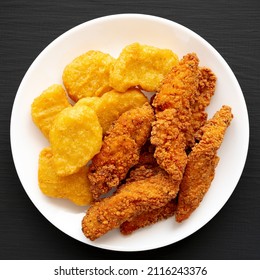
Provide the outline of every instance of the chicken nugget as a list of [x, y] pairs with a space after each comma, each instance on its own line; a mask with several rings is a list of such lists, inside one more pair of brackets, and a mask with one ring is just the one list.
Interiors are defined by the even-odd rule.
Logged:
[[124, 48], [111, 69], [110, 78], [110, 86], [117, 90], [122, 92], [126, 91], [129, 87], [140, 86], [144, 90], [149, 92], [153, 92], [157, 90], [164, 76], [170, 71], [173, 66], [177, 64], [178, 60], [177, 55], [168, 49], [162, 49], [146, 45], [142, 45], [138, 43], [134, 43], [129, 45]]
[[98, 51], [91, 50], [74, 59], [71, 63], [66, 66], [63, 72], [63, 76], [62, 76], [64, 85], [71, 99], [75, 101], [75, 102], [82, 98], [97, 95], [101, 95], [111, 89], [109, 85], [109, 77], [110, 69], [114, 62], [114, 58], [108, 54]]
[[53, 155], [52, 151], [50, 147], [43, 149], [39, 155], [38, 178], [39, 186], [42, 192], [49, 197], [58, 198], [68, 199], [77, 205], [82, 206], [88, 205], [92, 202], [92, 197], [89, 188], [90, 183], [87, 177], [87, 172], [88, 168], [85, 166], [80, 169], [77, 173], [68, 176], [62, 177], [58, 176], [55, 171], [54, 166], [53, 159]]
[[49, 132], [53, 123], [58, 113], [59, 113], [64, 109], [71, 106], [67, 98], [66, 92], [61, 85], [55, 84], [42, 91], [41, 95], [35, 98], [31, 106], [31, 115], [33, 120], [36, 125], [41, 131], [48, 140], [49, 137]]
[[66, 176], [75, 173], [90, 160], [93, 156], [99, 152], [102, 144], [102, 129], [99, 123], [98, 118], [94, 110], [84, 105], [76, 105], [73, 107], [64, 109], [56, 118], [50, 131], [49, 137], [53, 153], [54, 165], [56, 171], [59, 176]]
[[130, 89], [124, 93], [122, 93], [112, 90], [106, 93], [100, 97], [87, 97], [82, 99], [77, 103], [83, 103], [88, 106], [95, 110], [98, 117], [100, 123], [103, 129], [103, 134], [105, 134], [113, 122], [118, 119], [121, 114], [129, 110], [137, 107], [141, 107], [144, 103], [148, 101], [147, 97], [140, 91], [137, 89]]

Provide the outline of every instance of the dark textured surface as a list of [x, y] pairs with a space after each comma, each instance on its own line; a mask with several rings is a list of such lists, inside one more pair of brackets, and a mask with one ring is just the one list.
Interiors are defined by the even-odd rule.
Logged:
[[[260, 100], [259, 96], [260, 28], [259, 5], [257, 0], [227, 1], [194, 1], [190, 0], [180, 1], [161, 0], [153, 1], [136, 0], [126, 1], [107, 0], [87, 1], [59, 1], [55, 0], [35, 1], [30, 0], [24, 1], [5, 0], [1, 2], [0, 17], [0, 80], [1, 84], [0, 91], [0, 156], [1, 160], [0, 175], [0, 259], [165, 259], [260, 259], [260, 174], [259, 170], [260, 162], [259, 142], [260, 138]], [[204, 227], [189, 237], [175, 244], [149, 252], [129, 253], [121, 253], [99, 249], [83, 244], [65, 235], [49, 223], [38, 211], [27, 196], [17, 176], [12, 160], [9, 136], [9, 128], [12, 105], [19, 85], [27, 69], [39, 53], [53, 40], [64, 32], [78, 24], [97, 17], [118, 13], [142, 13], [160, 16], [177, 22], [191, 29], [203, 37], [218, 50], [228, 63], [234, 72], [241, 86], [247, 103], [250, 121], [250, 143], [248, 157], [244, 171], [235, 191], [228, 202], [216, 216]]]

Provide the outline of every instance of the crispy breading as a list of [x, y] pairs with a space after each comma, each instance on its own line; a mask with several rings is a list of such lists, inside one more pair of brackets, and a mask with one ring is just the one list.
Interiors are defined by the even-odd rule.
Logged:
[[[173, 215], [176, 204], [171, 201], [159, 208], [149, 211], [142, 212], [140, 215], [135, 216], [131, 219], [126, 221], [120, 226], [120, 230], [122, 234], [129, 234], [138, 229], [154, 224], [160, 220], [165, 219]], [[126, 181], [129, 182], [136, 182], [140, 180], [144, 180], [153, 176], [157, 174], [162, 169], [158, 165], [154, 157], [154, 146], [148, 143], [142, 150], [138, 164], [134, 166], [129, 175]]]
[[133, 232], [139, 229], [153, 224], [156, 223], [161, 220], [166, 219], [173, 216], [176, 209], [176, 199], [174, 199], [170, 201], [165, 205], [159, 208], [151, 210], [152, 211], [143, 212], [139, 215], [132, 218], [132, 219], [125, 222], [121, 224], [120, 228], [120, 232], [125, 235], [131, 234]]
[[211, 99], [214, 94], [216, 85], [216, 77], [212, 70], [203, 66], [200, 70], [200, 77], [199, 81], [198, 90], [194, 97], [194, 102], [191, 107], [192, 114], [191, 119], [191, 125], [192, 129], [187, 131], [185, 135], [188, 143], [188, 147], [192, 147], [195, 143], [195, 136], [198, 131], [205, 123], [207, 119], [207, 114], [205, 110], [210, 103]]
[[191, 53], [184, 56], [177, 66], [173, 67], [172, 71], [167, 75], [162, 85], [160, 90], [156, 95], [153, 101], [153, 105], [156, 113], [156, 119], [152, 124], [151, 143], [156, 146], [155, 153], [155, 157], [159, 165], [171, 175], [173, 179], [180, 180], [182, 177], [187, 161], [187, 156], [185, 151], [187, 144], [186, 136], [187, 131], [192, 130], [191, 118], [192, 114], [191, 107], [194, 103], [193, 99], [198, 89], [200, 75], [199, 66], [198, 68], [199, 61], [195, 53]]
[[[166, 204], [159, 208], [149, 211], [145, 211], [125, 222], [120, 226], [121, 233], [125, 234], [129, 234], [138, 229], [155, 223], [160, 220], [165, 219], [173, 215], [176, 207], [176, 202], [170, 201]], [[129, 182], [136, 182], [141, 180], [145, 180], [155, 175], [159, 172], [161, 172], [161, 168], [158, 165], [154, 157], [154, 146], [151, 145], [149, 140], [142, 149], [142, 150], [138, 164], [134, 166], [129, 174], [129, 176], [126, 181]], [[175, 182], [175, 187], [177, 186], [177, 182]], [[162, 182], [157, 182], [160, 184]]]
[[[216, 82], [216, 78], [214, 74], [210, 69], [204, 67], [199, 69], [200, 71], [198, 90], [195, 93], [193, 97], [194, 102], [192, 102], [191, 109], [191, 116], [190, 121], [192, 125], [191, 129], [186, 131], [185, 136], [187, 145], [190, 147], [194, 146], [195, 139], [194, 135], [198, 130], [205, 122], [207, 118], [207, 114], [205, 111], [206, 106], [209, 106], [210, 100], [214, 93]], [[157, 222], [158, 221], [173, 216], [177, 205], [175, 200], [168, 203], [164, 206], [158, 209], [140, 214], [139, 216], [135, 217], [130, 221], [127, 221], [120, 226], [120, 229], [123, 234], [129, 234], [139, 228], [147, 226]], [[151, 169], [147, 168], [136, 168], [131, 172], [129, 180], [133, 181], [142, 178], [142, 176], [148, 176], [152, 174]], [[154, 162], [155, 160], [152, 153], [142, 153], [139, 162], [137, 166], [142, 165], [149, 166], [147, 167], [155, 166]], [[166, 115], [169, 109], [165, 109], [164, 114]], [[186, 157], [184, 154], [183, 159], [185, 161]], [[185, 162], [181, 163], [185, 167]], [[178, 158], [180, 161], [180, 156]]]
[[158, 164], [171, 175], [175, 180], [181, 180], [187, 160], [187, 156], [185, 151], [186, 145], [186, 141], [184, 133], [178, 128], [179, 119], [175, 116], [177, 111], [174, 109], [165, 109], [165, 110], [156, 114], [156, 121], [152, 125], [151, 141], [156, 147], [154, 155], [156, 159]]
[[126, 178], [126, 182], [131, 182], [145, 179], [157, 174], [158, 170], [158, 165], [155, 158], [154, 157], [154, 147], [155, 146], [151, 145], [150, 141], [147, 141], [141, 150], [138, 163], [130, 169], [130, 171], [127, 177]]
[[154, 118], [154, 113], [149, 103], [145, 103], [142, 107], [132, 109], [122, 114], [115, 122], [108, 131], [104, 139], [100, 152], [92, 159], [92, 163], [90, 167], [89, 178], [91, 185], [91, 189], [94, 199], [98, 199], [101, 195], [106, 193], [111, 189], [117, 187], [126, 176], [131, 167], [138, 163], [141, 148], [147, 140], [150, 135], [151, 127], [151, 123]]
[[223, 140], [225, 132], [233, 117], [230, 107], [224, 105], [201, 129], [202, 135], [200, 142], [194, 146], [188, 157], [188, 160], [178, 196], [178, 202], [175, 217], [177, 222], [181, 222], [189, 217], [193, 211], [197, 208], [208, 190], [214, 177], [215, 172], [215, 168], [218, 162], [217, 150], [218, 150]]
[[119, 228], [122, 223], [141, 213], [162, 207], [168, 203], [172, 199], [176, 197], [179, 187], [179, 181], [172, 180], [168, 174], [163, 169], [158, 169], [156, 174], [148, 178], [141, 180], [127, 183], [119, 188], [117, 192], [110, 197], [105, 198], [99, 202], [95, 202], [88, 210], [82, 221], [82, 229], [85, 236], [91, 240], [94, 240], [100, 237], [112, 229]]
[[199, 59], [195, 53], [188, 53], [179, 61], [165, 77], [160, 88], [153, 101], [153, 105], [156, 111], [162, 111], [168, 108], [173, 108], [179, 111], [181, 120], [185, 120], [192, 104], [193, 104], [193, 98], [195, 95], [198, 88], [200, 75], [199, 66]]

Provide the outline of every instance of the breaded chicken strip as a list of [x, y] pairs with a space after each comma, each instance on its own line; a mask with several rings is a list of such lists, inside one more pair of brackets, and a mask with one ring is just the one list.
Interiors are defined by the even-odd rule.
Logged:
[[[154, 97], [153, 104], [156, 114], [156, 120], [153, 124], [151, 142], [156, 146], [155, 157], [160, 166], [164, 169], [176, 180], [181, 181], [187, 160], [187, 156], [185, 151], [187, 143], [185, 134], [187, 130], [192, 130], [190, 122], [192, 113], [191, 108], [193, 103], [193, 99], [198, 89], [199, 79], [200, 75], [198, 65], [198, 57], [194, 54], [187, 54], [180, 62], [178, 66], [174, 67], [172, 71], [168, 74], [163, 83], [159, 93]], [[122, 227], [126, 227], [129, 229], [122, 229], [125, 233], [144, 226], [157, 222], [160, 219], [168, 217], [174, 214], [172, 203], [169, 203], [160, 209], [144, 213], [132, 219], [132, 221], [127, 221]], [[150, 168], [143, 173], [149, 175]], [[134, 171], [136, 174], [142, 168], [140, 168]], [[137, 180], [139, 176], [132, 176]]]
[[117, 187], [126, 176], [131, 167], [138, 163], [141, 148], [147, 140], [150, 135], [151, 128], [151, 124], [154, 118], [153, 108], [148, 103], [146, 103], [141, 107], [129, 110], [121, 115], [108, 131], [104, 139], [100, 152], [92, 159], [92, 163], [90, 166], [89, 175], [88, 177], [91, 183], [91, 191], [94, 199], [98, 199], [101, 195], [106, 193], [111, 189]]
[[[204, 109], [209, 105], [211, 98], [214, 94], [216, 82], [216, 77], [212, 71], [208, 68], [203, 67], [198, 69], [200, 72], [198, 88], [193, 98], [194, 102], [193, 100], [191, 107], [191, 117], [190, 121], [192, 126], [190, 130], [188, 130], [184, 133], [188, 147], [190, 148], [194, 145], [195, 141], [195, 135], [198, 130], [205, 124], [207, 118], [207, 114]], [[135, 217], [130, 221], [124, 222], [120, 227], [120, 231], [124, 234], [129, 234], [138, 229], [155, 223], [160, 220], [169, 218], [169, 217], [173, 216], [177, 206], [176, 200], [172, 200], [162, 207], [148, 212], [145, 212]], [[133, 181], [142, 178], [142, 175], [148, 176], [152, 172], [146, 168], [145, 171], [141, 168], [136, 168], [131, 172], [129, 180]], [[149, 165], [154, 164], [155, 160], [152, 153], [146, 153], [141, 154], [140, 160], [137, 166], [150, 164]], [[150, 163], [148, 160], [150, 156]], [[184, 155], [184, 159], [186, 158]]]
[[120, 227], [120, 232], [125, 235], [131, 234], [133, 232], [141, 228], [154, 224], [159, 221], [173, 216], [176, 209], [177, 204], [176, 199], [174, 199], [170, 201], [165, 205], [157, 209], [154, 209], [150, 211], [144, 212], [139, 215], [134, 217], [129, 221], [124, 222]]
[[150, 177], [158, 173], [158, 169], [159, 167], [154, 156], [154, 152], [155, 146], [151, 145], [150, 141], [146, 141], [148, 142], [142, 147], [138, 163], [133, 167], [131, 168], [129, 173], [126, 179], [126, 182], [132, 182], [145, 179]]
[[171, 175], [173, 179], [177, 180], [181, 180], [187, 162], [186, 147], [186, 139], [184, 133], [178, 128], [179, 120], [176, 116], [177, 112], [175, 109], [167, 109], [162, 112], [158, 112], [156, 115], [156, 121], [152, 125], [151, 141], [156, 147], [154, 155], [157, 161], [161, 168], [167, 171], [169, 175]]
[[192, 147], [195, 143], [195, 137], [194, 137], [197, 132], [205, 123], [207, 119], [207, 114], [205, 110], [206, 108], [210, 103], [211, 99], [214, 94], [216, 85], [216, 80], [217, 80], [215, 75], [209, 68], [203, 67], [201, 68], [200, 69], [200, 77], [199, 81], [198, 90], [195, 95], [194, 98], [194, 102], [191, 108], [192, 113], [191, 122], [192, 129], [187, 132], [186, 134], [186, 138], [188, 142], [188, 147]]
[[151, 143], [156, 146], [155, 157], [159, 165], [171, 175], [173, 179], [180, 180], [182, 177], [187, 161], [187, 156], [185, 150], [187, 145], [187, 141], [186, 137], [187, 131], [193, 131], [191, 119], [192, 117], [192, 112], [191, 108], [194, 103], [193, 99], [198, 90], [200, 75], [199, 66], [198, 68], [199, 60], [195, 53], [185, 55], [176, 67], [174, 67], [164, 80], [160, 90], [156, 95], [153, 101], [153, 105], [156, 113], [156, 119], [152, 124]]
[[199, 65], [199, 59], [195, 53], [189, 53], [182, 58], [177, 65], [173, 67], [171, 71], [164, 79], [161, 86], [159, 91], [156, 95], [153, 101], [153, 105], [156, 110], [156, 112], [171, 108], [178, 110], [180, 114], [180, 120], [188, 120], [187, 118], [189, 114], [190, 108], [193, 103], [193, 98], [196, 93], [198, 89], [200, 74]]
[[200, 142], [194, 146], [188, 157], [188, 160], [178, 196], [177, 211], [176, 209], [175, 217], [177, 222], [181, 222], [189, 217], [193, 211], [197, 208], [208, 190], [215, 174], [215, 168], [219, 160], [217, 152], [223, 140], [224, 135], [233, 117], [230, 106], [222, 106], [222, 108], [214, 115], [212, 119], [208, 121], [202, 129], [202, 136]]
[[167, 173], [163, 169], [158, 168], [153, 176], [142, 180], [127, 183], [119, 188], [115, 194], [100, 201], [93, 204], [88, 210], [82, 222], [82, 229], [85, 236], [91, 240], [94, 240], [100, 237], [112, 229], [119, 228], [122, 223], [144, 212], [159, 208], [167, 204], [171, 199], [175, 198], [179, 189], [179, 181], [173, 181]]
[[[121, 233], [125, 234], [129, 234], [138, 229], [155, 223], [160, 220], [165, 219], [173, 215], [176, 207], [176, 202], [170, 201], [167, 204], [159, 208], [148, 211], [143, 212], [139, 215], [135, 216], [130, 220], [128, 220], [121, 225], [120, 228]], [[126, 182], [136, 182], [140, 180], [144, 180], [153, 176], [157, 173], [160, 169], [154, 157], [154, 147], [148, 142], [143, 148], [140, 155], [139, 163], [133, 167]]]

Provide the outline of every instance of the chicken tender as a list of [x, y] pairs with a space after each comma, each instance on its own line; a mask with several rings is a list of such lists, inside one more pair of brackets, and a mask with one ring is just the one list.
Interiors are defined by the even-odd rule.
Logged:
[[112, 229], [119, 228], [122, 223], [141, 213], [162, 207], [168, 203], [172, 199], [176, 197], [179, 187], [179, 181], [173, 181], [166, 172], [161, 169], [158, 169], [158, 173], [151, 177], [146, 179], [127, 183], [119, 188], [117, 192], [113, 196], [105, 198], [99, 202], [95, 202], [88, 210], [82, 221], [82, 229], [85, 236], [91, 240], [94, 240], [100, 237]]
[[197, 94], [195, 94], [194, 99], [194, 103], [191, 107], [192, 114], [191, 119], [191, 123], [192, 129], [187, 132], [186, 134], [186, 138], [188, 143], [188, 147], [192, 147], [195, 143], [195, 136], [199, 130], [205, 123], [207, 119], [207, 114], [205, 110], [206, 108], [210, 103], [211, 99], [214, 94], [216, 85], [216, 80], [217, 80], [215, 75], [209, 68], [203, 67], [201, 68], [200, 69], [200, 77]]
[[75, 102], [84, 97], [95, 96], [93, 95], [99, 96], [111, 89], [109, 85], [109, 76], [110, 70], [115, 60], [113, 57], [108, 54], [98, 51], [91, 50], [83, 54], [76, 58], [69, 64], [65, 68], [62, 76], [64, 85], [71, 99]]
[[187, 162], [186, 147], [186, 139], [184, 134], [178, 127], [179, 119], [175, 116], [177, 113], [175, 109], [167, 109], [162, 112], [156, 113], [156, 121], [153, 123], [152, 128], [151, 141], [156, 147], [154, 155], [159, 165], [170, 174], [173, 178], [177, 180], [181, 180]]
[[[195, 134], [205, 122], [207, 118], [207, 114], [205, 111], [206, 106], [209, 106], [210, 100], [214, 93], [216, 81], [216, 78], [214, 74], [210, 69], [206, 68], [200, 68], [200, 74], [198, 89], [194, 96], [194, 102], [191, 106], [191, 120], [193, 131], [192, 129], [188, 130], [189, 135], [185, 134], [186, 141], [188, 142], [190, 147], [194, 145]], [[129, 221], [124, 222], [120, 227], [121, 233], [125, 234], [129, 234], [138, 229], [155, 223], [162, 219], [166, 219], [174, 215], [177, 205], [176, 199], [169, 202], [165, 205], [160, 208], [151, 211], [145, 212], [133, 218]], [[130, 173], [130, 177], [128, 180], [134, 181], [139, 179], [143, 177], [151, 176], [151, 166], [155, 166], [153, 154], [147, 152], [141, 155], [139, 163], [136, 168]], [[212, 171], [215, 167], [213, 163], [211, 168], [213, 169], [209, 169], [209, 174], [204, 174], [204, 176], [209, 177], [212, 175]], [[216, 165], [218, 160], [216, 156]], [[137, 167], [141, 164], [144, 166]], [[167, 112], [168, 108], [163, 112]], [[185, 162], [183, 162], [183, 166], [185, 166]], [[184, 155], [184, 159], [186, 158]]]
[[186, 149], [187, 145], [187, 138], [186, 140], [187, 131], [192, 131], [192, 126], [191, 122], [192, 114], [191, 107], [194, 103], [193, 99], [198, 89], [200, 75], [199, 66], [198, 68], [199, 61], [196, 54], [187, 54], [172, 70], [166, 77], [159, 91], [156, 95], [153, 101], [153, 105], [156, 113], [155, 117], [156, 119], [152, 124], [151, 143], [156, 147], [154, 155], [159, 165], [171, 175], [173, 179], [180, 180], [182, 177], [187, 161]]
[[164, 76], [170, 71], [173, 66], [177, 64], [178, 60], [177, 55], [168, 49], [162, 49], [146, 45], [142, 45], [138, 43], [134, 43], [129, 45], [124, 48], [119, 56], [116, 60], [111, 70], [110, 77], [110, 86], [120, 92], [125, 92], [129, 88], [136, 86], [140, 86], [144, 90], [150, 92], [158, 91], [157, 90]]
[[49, 132], [52, 126], [54, 120], [59, 113], [64, 109], [72, 106], [69, 102], [65, 91], [61, 85], [55, 84], [42, 91], [41, 95], [35, 98], [31, 106], [31, 115], [33, 120], [36, 125], [41, 131], [48, 140], [49, 138]]
[[39, 155], [38, 176], [39, 187], [44, 194], [50, 197], [57, 198], [68, 199], [77, 205], [82, 206], [89, 205], [92, 200], [92, 196], [89, 187], [90, 183], [87, 177], [87, 167], [85, 166], [80, 169], [77, 173], [68, 176], [62, 177], [57, 175], [55, 171], [53, 159], [53, 155], [52, 151], [50, 147], [43, 149]]
[[106, 193], [113, 188], [117, 187], [126, 176], [131, 167], [138, 163], [141, 148], [147, 140], [150, 135], [151, 127], [151, 123], [154, 117], [153, 111], [149, 103], [145, 103], [142, 107], [132, 109], [122, 114], [116, 122], [112, 125], [104, 139], [100, 152], [93, 158], [90, 166], [89, 179], [91, 183], [91, 189], [94, 199], [98, 199], [101, 195]]
[[144, 103], [149, 102], [147, 98], [140, 90], [136, 89], [128, 89], [125, 93], [121, 93], [114, 90], [109, 91], [100, 97], [87, 97], [82, 99], [77, 103], [83, 103], [88, 106], [92, 108], [96, 113], [103, 130], [103, 134], [105, 134], [113, 122], [118, 119], [121, 114], [129, 110], [137, 107], [141, 107]]
[[157, 222], [168, 218], [173, 216], [176, 209], [176, 199], [174, 199], [170, 201], [165, 205], [157, 209], [154, 209], [150, 211], [144, 212], [121, 224], [120, 228], [120, 232], [125, 235], [128, 235], [141, 228], [157, 223]]
[[230, 106], [222, 106], [222, 108], [214, 115], [212, 119], [208, 121], [202, 129], [202, 136], [200, 142], [194, 146], [188, 157], [188, 160], [184, 175], [181, 183], [178, 198], [178, 202], [175, 217], [177, 222], [181, 222], [189, 217], [193, 211], [197, 208], [208, 190], [214, 177], [215, 172], [215, 168], [219, 160], [217, 152], [223, 140], [224, 135], [233, 117]]
[[[216, 77], [210, 69], [204, 67], [199, 69], [199, 82], [197, 90], [193, 89], [194, 91], [193, 98], [190, 102], [190, 115], [188, 120], [191, 124], [188, 130], [180, 130], [175, 130], [175, 136], [173, 133], [172, 138], [178, 140], [182, 135], [182, 140], [178, 143], [184, 143], [181, 150], [183, 153], [177, 156], [179, 162], [180, 162], [179, 166], [185, 167], [186, 156], [184, 152], [185, 147], [184, 142], [189, 147], [193, 147], [195, 140], [195, 134], [205, 122], [207, 118], [207, 114], [205, 111], [206, 106], [208, 106], [215, 90], [216, 81]], [[162, 219], [166, 219], [169, 217], [173, 216], [176, 209], [177, 202], [174, 200], [168, 203], [164, 206], [155, 210], [142, 213], [140, 215], [133, 218], [129, 221], [124, 222], [120, 227], [121, 232], [124, 234], [129, 234], [138, 229], [152, 224]], [[157, 111], [157, 116], [162, 122], [160, 125], [163, 131], [167, 130], [167, 127], [172, 127], [174, 123], [178, 123], [178, 121], [171, 118], [174, 115], [168, 107], [173, 107], [169, 104], [165, 104], [167, 109], [163, 110], [163, 113]], [[131, 172], [130, 179], [127, 179], [133, 181], [140, 178], [143, 174], [148, 177], [151, 174], [151, 170], [146, 168], [138, 168]], [[180, 168], [179, 176], [181, 176], [184, 170]], [[212, 165], [212, 166], [214, 170], [214, 165]], [[147, 160], [146, 162], [145, 161], [147, 167]], [[184, 131], [184, 134], [181, 132]]]
[[[129, 234], [136, 230], [153, 224], [163, 219], [166, 219], [174, 215], [174, 213], [176, 206], [176, 201], [172, 200], [165, 205], [159, 208], [149, 211], [144, 212], [128, 220], [121, 225], [120, 228], [121, 233], [125, 234]], [[144, 147], [143, 147], [138, 164], [134, 166], [129, 175], [129, 178], [126, 179], [127, 183], [132, 182], [136, 182], [141, 180], [145, 180], [155, 175], [159, 172], [161, 172], [161, 168], [158, 165], [153, 155], [154, 151], [154, 148], [148, 141]], [[175, 185], [177, 187], [177, 181]]]

